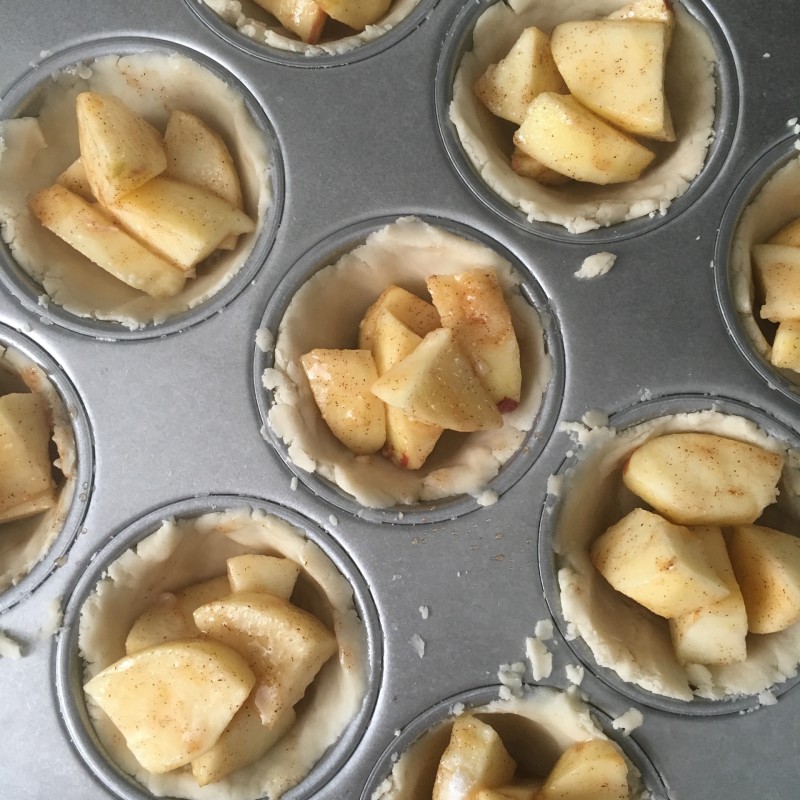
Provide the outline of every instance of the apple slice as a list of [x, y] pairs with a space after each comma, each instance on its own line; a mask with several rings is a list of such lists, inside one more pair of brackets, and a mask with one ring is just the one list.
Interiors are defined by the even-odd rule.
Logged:
[[81, 159], [92, 194], [104, 205], [112, 203], [165, 171], [167, 162], [160, 133], [115, 96], [93, 92], [82, 92], [75, 98]]
[[428, 334], [410, 356], [397, 364], [374, 383], [371, 389], [375, 395], [389, 405], [398, 408], [415, 419], [444, 428], [466, 432], [498, 428], [502, 426], [502, 418], [492, 398], [479, 379], [470, 361], [457, 344], [452, 329], [440, 328]]
[[630, 800], [627, 775], [628, 768], [624, 758], [612, 743], [606, 740], [593, 739], [572, 745], [560, 757], [546, 779], [537, 800]]
[[256, 761], [266, 754], [287, 732], [295, 721], [295, 711], [290, 708], [280, 715], [271, 727], [263, 726], [255, 701], [255, 693], [251, 692], [249, 697], [238, 711], [210, 750], [191, 762], [192, 772], [199, 786], [204, 786], [221, 780], [233, 772]]
[[212, 747], [247, 697], [255, 682], [253, 673], [242, 656], [220, 642], [194, 639], [166, 643], [123, 658], [99, 673], [84, 686], [85, 691], [109, 717], [125, 739], [127, 746], [144, 769], [159, 775], [189, 763]]
[[324, 420], [335, 437], [354, 453], [360, 455], [375, 453], [383, 447], [386, 435], [385, 414], [383, 406], [369, 389], [378, 377], [374, 360], [370, 350], [339, 350], [318, 348], [302, 356], [301, 361], [316, 403]]
[[632, 181], [639, 177], [655, 157], [653, 153], [634, 139], [613, 127], [588, 109], [572, 96], [552, 93], [541, 93], [530, 105], [524, 121], [514, 135], [514, 144], [530, 156], [549, 168], [576, 180], [603, 185]]
[[197, 636], [201, 633], [194, 623], [193, 613], [196, 608], [214, 600], [220, 599], [230, 594], [231, 588], [226, 576], [222, 576], [194, 584], [175, 592], [166, 592], [160, 595], [153, 604], [142, 613], [132, 625], [125, 642], [126, 653], [129, 655], [165, 642]]
[[259, 683], [255, 699], [263, 723], [268, 726], [274, 725], [279, 716], [300, 700], [322, 666], [337, 650], [336, 637], [313, 615], [294, 606], [286, 600], [264, 592], [239, 592], [200, 607], [194, 613], [195, 622], [199, 629], [211, 637], [235, 649], [247, 659]]
[[769, 240], [769, 244], [800, 247], [800, 217], [789, 223], [772, 236]]
[[253, 221], [242, 211], [211, 192], [174, 179], [160, 176], [127, 194], [108, 208], [109, 212], [125, 227], [155, 251], [187, 271], [212, 253], [227, 236], [251, 232], [255, 227]]
[[458, 344], [471, 361], [477, 374], [501, 412], [510, 411], [517, 407], [521, 394], [521, 373], [519, 348], [510, 313], [495, 271], [491, 269], [475, 269], [457, 274], [428, 276], [427, 285], [444, 327], [452, 329]]
[[800, 319], [800, 247], [775, 244], [760, 244], [753, 246], [751, 253], [754, 262], [755, 272], [763, 287], [765, 297], [765, 301], [760, 310], [761, 318], [776, 322], [792, 319]]
[[492, 114], [520, 125], [524, 119], [527, 107], [540, 92], [565, 92], [565, 86], [551, 54], [549, 36], [535, 27], [525, 28], [506, 56], [496, 64], [489, 65], [473, 86], [475, 94]]
[[708, 433], [685, 432], [665, 435], [647, 441], [633, 452], [623, 468], [622, 479], [628, 488], [673, 522], [685, 525], [732, 525], [754, 522], [777, 497], [777, 484], [781, 476], [784, 460], [782, 455], [744, 442]]
[[62, 186], [90, 203], [97, 202], [90, 187], [82, 161], [78, 158], [63, 172], [56, 179], [56, 183]]
[[698, 537], [703, 551], [709, 562], [730, 592], [728, 596], [714, 603], [670, 620], [669, 625], [676, 656], [681, 663], [706, 664], [725, 664], [740, 663], [746, 659], [746, 637], [748, 629], [747, 615], [743, 598], [734, 574], [721, 529], [715, 526], [693, 528]]
[[509, 785], [496, 788], [486, 788], [479, 790], [475, 796], [475, 800], [537, 800], [542, 786], [542, 781], [525, 781]]
[[455, 718], [449, 742], [439, 762], [431, 800], [471, 800], [478, 789], [501, 786], [511, 781], [516, 769], [516, 763], [507, 752], [499, 735], [490, 725], [473, 716], [465, 715]]
[[51, 428], [48, 407], [45, 401], [40, 395], [32, 393], [11, 393], [0, 397], [0, 521], [9, 521], [33, 515], [53, 506], [56, 498], [50, 453]]
[[150, 250], [126, 232], [98, 206], [90, 204], [77, 195], [57, 184], [39, 191], [28, 200], [30, 210], [44, 226], [99, 267], [130, 286], [157, 298], [171, 297], [181, 291], [185, 284], [186, 274], [172, 263]]
[[556, 186], [563, 185], [571, 180], [569, 177], [561, 174], [545, 166], [521, 150], [516, 146], [512, 152], [511, 161], [511, 166], [512, 170], [521, 176], [530, 178], [543, 185], [550, 186]]
[[770, 362], [778, 368], [789, 369], [800, 372], [800, 320], [785, 320], [778, 325], [770, 354]]
[[275, 17], [285, 28], [299, 37], [301, 41], [310, 44], [314, 44], [318, 42], [321, 36], [328, 16], [318, 3], [313, 0], [253, 0]]
[[356, 30], [360, 31], [380, 20], [388, 10], [391, 4], [391, 0], [318, 0], [319, 5], [330, 17]]
[[668, 0], [634, 0], [634, 1], [609, 14], [606, 19], [615, 20], [623, 19], [660, 22], [665, 24], [671, 34], [675, 23], [675, 16]]
[[683, 526], [674, 525], [657, 515], [642, 509], [635, 509], [601, 535], [591, 546], [590, 555], [592, 563], [613, 588], [662, 617], [675, 618], [716, 602], [729, 595], [729, 590], [710, 562], [696, 533]]
[[746, 609], [749, 629], [752, 633], [764, 634], [784, 630], [800, 619], [800, 538], [768, 527], [753, 525], [743, 525], [735, 528], [729, 541], [729, 553], [734, 572], [742, 593]]
[[227, 559], [228, 581], [233, 592], [250, 591], [263, 591], [288, 600], [291, 596], [301, 568], [299, 564], [287, 558], [255, 554], [244, 554]]
[[434, 306], [399, 286], [392, 284], [386, 288], [365, 314], [359, 325], [359, 348], [373, 350], [377, 322], [382, 311], [389, 311], [402, 323], [418, 336], [423, 337], [441, 325], [439, 315]]

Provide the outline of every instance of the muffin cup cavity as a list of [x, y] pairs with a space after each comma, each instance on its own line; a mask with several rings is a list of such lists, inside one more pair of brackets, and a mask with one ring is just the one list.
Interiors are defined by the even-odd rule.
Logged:
[[639, 703], [673, 713], [687, 715], [716, 715], [743, 711], [771, 701], [797, 683], [797, 668], [800, 663], [800, 624], [769, 636], [748, 634], [746, 662], [722, 666], [680, 665], [673, 651], [667, 622], [612, 589], [589, 562], [588, 548], [592, 541], [634, 508], [647, 506], [622, 485], [621, 468], [630, 452], [654, 437], [675, 432], [706, 432], [746, 442], [786, 456], [777, 502], [767, 507], [757, 523], [795, 534], [800, 517], [800, 440], [792, 430], [760, 410], [736, 400], [695, 395], [676, 395], [642, 403], [612, 416], [608, 428], [583, 429], [578, 436], [577, 450], [550, 480], [540, 523], [538, 555], [545, 598], [560, 630], [577, 657], [605, 683]]
[[320, 68], [354, 63], [379, 53], [397, 43], [419, 26], [431, 11], [438, 0], [394, 0], [386, 13], [377, 21], [359, 32], [331, 19], [327, 20], [321, 39], [315, 44], [305, 43], [281, 26], [278, 20], [252, 0], [185, 0], [188, 7], [208, 28], [223, 39], [253, 56], [269, 61], [299, 67]]
[[[0, 280], [33, 313], [74, 331], [101, 339], [148, 339], [182, 330], [206, 318], [230, 303], [250, 282], [267, 257], [280, 223], [284, 188], [282, 157], [271, 123], [250, 92], [237, 79], [208, 57], [179, 44], [150, 38], [124, 37], [98, 40], [49, 56], [13, 85], [0, 104], [0, 132], [6, 145], [0, 161], [0, 219], [3, 242], [0, 246]], [[79, 155], [74, 97], [87, 90], [115, 95], [162, 132], [173, 109], [194, 112], [223, 138], [233, 157], [242, 185], [245, 212], [256, 222], [255, 232], [241, 235], [232, 251], [219, 250], [203, 261], [179, 294], [159, 300], [126, 285], [95, 265], [43, 227], [27, 208], [27, 197], [53, 182]]]
[[[163, 796], [200, 799], [224, 792], [228, 798], [310, 797], [336, 775], [362, 738], [373, 711], [381, 678], [382, 650], [377, 613], [364, 579], [341, 549], [297, 512], [267, 501], [233, 494], [186, 499], [149, 513], [116, 534], [74, 586], [64, 616], [64, 630], [57, 643], [54, 666], [58, 702], [67, 734], [89, 770], [111, 791], [125, 800]], [[340, 652], [325, 664], [296, 708], [297, 720], [272, 753], [207, 787], [199, 787], [187, 769], [156, 775], [142, 769], [104, 713], [87, 699], [82, 684], [125, 654], [125, 639], [131, 623], [160, 594], [225, 573], [227, 557], [252, 552], [288, 557], [303, 567], [291, 601], [320, 617], [336, 634]]]
[[702, 197], [725, 163], [734, 137], [739, 110], [738, 74], [727, 38], [710, 9], [695, 0], [675, 4], [677, 22], [668, 59], [666, 89], [679, 137], [676, 144], [647, 142], [656, 153], [655, 163], [635, 182], [606, 186], [574, 183], [552, 189], [515, 174], [510, 165], [512, 125], [492, 115], [474, 95], [472, 85], [488, 65], [500, 61], [524, 28], [534, 25], [549, 33], [555, 25], [565, 20], [598, 18], [624, 5], [616, 0], [582, 0], [561, 4], [525, 0], [509, 4], [472, 1], [465, 5], [448, 33], [437, 69], [435, 95], [438, 127], [451, 163], [471, 191], [494, 212], [525, 230], [555, 240], [600, 243], [639, 236], [676, 217]]
[[0, 538], [0, 612], [22, 600], [46, 579], [62, 562], [79, 531], [87, 509], [94, 479], [94, 450], [89, 420], [79, 395], [61, 366], [45, 351], [17, 331], [0, 324], [0, 394], [15, 392], [32, 392], [45, 398], [53, 428], [51, 448], [55, 468], [57, 499], [53, 507], [36, 515], [13, 522], [3, 523]]
[[379, 758], [361, 796], [361, 800], [412, 800], [430, 796], [440, 758], [447, 746], [454, 719], [463, 713], [473, 714], [496, 729], [512, 758], [517, 762], [519, 774], [525, 778], [544, 778], [564, 750], [577, 742], [598, 738], [611, 740], [618, 746], [629, 765], [629, 784], [633, 800], [661, 800], [668, 796], [662, 779], [648, 757], [631, 737], [625, 737], [612, 727], [610, 715], [581, 699], [576, 690], [566, 691], [540, 685], [525, 686], [521, 697], [498, 699], [499, 686], [488, 686], [474, 689], [441, 701], [408, 724]]
[[[523, 475], [543, 450], [558, 415], [564, 382], [564, 358], [560, 330], [544, 293], [515, 257], [496, 242], [474, 230], [446, 220], [409, 217], [370, 220], [340, 231], [313, 248], [291, 268], [269, 303], [256, 338], [254, 376], [256, 397], [264, 424], [262, 432], [292, 472], [314, 492], [342, 510], [374, 522], [420, 523], [452, 518], [494, 502]], [[471, 434], [445, 433], [430, 458], [419, 470], [402, 470], [379, 453], [372, 456], [355, 456], [333, 437], [320, 415], [299, 362], [300, 356], [316, 347], [345, 348], [355, 347], [360, 318], [386, 287], [394, 282], [420, 295], [425, 293], [425, 279], [429, 274], [456, 272], [480, 266], [495, 266], [509, 304], [520, 348], [523, 378], [522, 401], [516, 410], [505, 415], [503, 428]], [[323, 313], [332, 296], [336, 298], [336, 314]]]

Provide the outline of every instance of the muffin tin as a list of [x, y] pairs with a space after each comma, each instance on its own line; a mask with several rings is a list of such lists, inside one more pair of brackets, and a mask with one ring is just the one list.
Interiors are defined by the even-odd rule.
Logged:
[[[371, 600], [363, 612], [376, 644], [369, 706], [332, 756], [337, 766], [284, 796], [293, 800], [358, 798], [391, 770], [391, 755], [412, 741], [454, 696], [478, 705], [496, 694], [498, 666], [525, 659], [525, 639], [551, 614], [537, 550], [549, 478], [577, 448], [562, 423], [601, 419], [655, 398], [668, 414], [686, 394], [727, 398], [762, 411], [785, 428], [798, 429], [797, 396], [741, 357], [747, 347], [726, 294], [729, 249], [736, 222], [753, 193], [792, 152], [797, 135], [786, 122], [800, 112], [791, 92], [800, 64], [790, 21], [796, 12], [792, 0], [775, 0], [756, 14], [742, 2], [690, 1], [685, 6], [714, 27], [715, 42], [724, 42], [718, 77], [717, 137], [704, 175], [665, 216], [579, 235], [518, 224], [465, 185], [442, 114], [455, 55], [468, 39], [464, 22], [489, 2], [421, 2], [407, 24], [340, 58], [261, 52], [212, 25], [198, 1], [126, 4], [68, 1], [60, 6], [34, 0], [22, 8], [7, 3], [0, 11], [3, 118], [15, 115], [39, 81], [78, 52], [110, 52], [121, 40], [135, 49], [156, 39], [164, 49], [188, 50], [241, 87], [276, 144], [282, 166], [282, 208], [244, 281], [224, 300], [182, 324], [130, 335], [66, 323], [32, 291], [23, 291], [7, 248], [0, 249], [0, 324], [45, 371], [81, 419], [79, 460], [86, 474], [81, 517], [22, 584], [0, 596], [0, 630], [22, 645], [22, 659], [0, 658], [3, 797], [139, 797], [125, 780], [103, 781], [75, 724], [74, 624], [82, 593], [98, 552], [122, 546], [118, 534], [161, 515], [180, 500], [194, 508], [224, 497], [259, 499], [299, 516], [353, 566]], [[465, 497], [461, 508], [432, 516], [362, 513], [292, 472], [264, 429], [260, 374], [265, 356], [255, 343], [266, 313], [300, 282], [299, 270], [322, 266], [328, 251], [355, 243], [374, 222], [413, 215], [476, 231], [530, 273], [534, 303], [551, 315], [564, 375], [531, 459], [501, 487], [496, 504], [482, 506]], [[763, 795], [793, 798], [797, 785], [796, 737], [800, 695], [791, 683], [777, 699], [750, 697], [725, 710], [657, 708], [611, 684], [588, 661], [580, 687], [604, 724], [635, 706], [645, 715], [630, 741], [653, 767], [653, 798], [727, 800]], [[548, 685], [565, 689], [581, 656], [559, 629], [545, 644], [554, 658]], [[618, 255], [610, 273], [587, 281], [574, 277], [584, 259], [602, 250]], [[64, 629], [53, 638], [55, 606], [65, 608]]]

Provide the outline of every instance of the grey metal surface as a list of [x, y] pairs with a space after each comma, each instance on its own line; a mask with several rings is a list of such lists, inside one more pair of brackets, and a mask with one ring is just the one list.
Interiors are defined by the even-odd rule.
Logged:
[[[463, 3], [440, 0], [418, 27], [389, 48], [350, 65], [313, 70], [259, 59], [215, 35], [179, 0], [124, 3], [31, 0], [27, 4], [0, 2], [0, 85], [5, 92], [46, 52], [112, 35], [148, 35], [194, 47], [235, 74], [263, 106], [276, 131], [286, 167], [286, 203], [274, 246], [254, 281], [219, 313], [182, 333], [140, 342], [102, 342], [46, 323], [7, 292], [0, 293], [0, 322], [25, 332], [61, 365], [86, 406], [93, 432], [96, 477], [83, 527], [64, 564], [28, 597], [0, 615], [0, 628], [24, 644], [22, 660], [0, 659], [0, 794], [5, 800], [109, 797], [78, 756], [59, 718], [54, 679], [54, 640], [39, 638], [51, 600], [65, 596], [95, 552], [138, 517], [176, 500], [213, 493], [255, 495], [298, 510], [337, 540], [362, 573], [374, 598], [383, 638], [383, 667], [376, 707], [363, 739], [336, 777], [314, 796], [321, 799], [356, 798], [396, 732], [446, 697], [495, 682], [498, 664], [520, 659], [537, 620], [549, 617], [536, 560], [538, 525], [548, 476], [557, 470], [571, 444], [564, 434], [553, 435], [535, 465], [492, 506], [474, 510], [452, 522], [397, 526], [364, 521], [330, 506], [302, 486], [291, 489], [291, 474], [259, 433], [261, 422], [253, 388], [254, 336], [270, 297], [288, 271], [313, 245], [346, 226], [381, 215], [430, 214], [480, 229], [528, 266], [550, 301], [565, 339], [566, 381], [560, 420], [577, 420], [590, 408], [612, 413], [636, 404], [645, 389], [655, 396], [687, 392], [716, 394], [754, 404], [795, 430], [800, 422], [800, 408], [792, 398], [771, 389], [738, 351], [717, 308], [712, 263], [723, 212], [740, 179], [765, 151], [790, 135], [786, 120], [799, 114], [796, 0], [776, 0], [760, 5], [718, 0], [708, 3], [731, 49], [741, 103], [728, 155], [714, 180], [690, 208], [648, 233], [605, 244], [554, 241], [522, 230], [491, 211], [465, 187], [449, 161], [438, 132], [434, 104], [434, 77], [443, 42]], [[633, 735], [663, 778], [672, 800], [744, 800], [759, 796], [789, 800], [800, 795], [800, 693], [795, 686], [774, 705], [748, 714], [690, 717], [644, 708], [645, 724]], [[588, 673], [581, 687], [599, 708], [614, 717], [633, 703]], [[584, 258], [602, 248], [618, 253], [615, 269], [601, 279], [579, 282], [573, 275]], [[566, 686], [564, 666], [577, 661], [565, 642], [556, 637], [551, 684]], [[422, 659], [408, 641], [415, 633], [427, 643]]]

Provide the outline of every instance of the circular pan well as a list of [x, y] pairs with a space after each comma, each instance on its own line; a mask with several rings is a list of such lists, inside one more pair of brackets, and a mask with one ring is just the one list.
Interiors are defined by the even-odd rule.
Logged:
[[[693, 19], [705, 31], [715, 58], [713, 79], [716, 83], [712, 126], [716, 133], [697, 176], [673, 197], [666, 213], [660, 213], [661, 200], [629, 196], [628, 183], [610, 187], [577, 186], [576, 199], [583, 203], [583, 213], [573, 223], [574, 233], [561, 223], [550, 221], [553, 217], [566, 218], [569, 211], [558, 190], [539, 186], [535, 196], [535, 205], [558, 203], [555, 210], [530, 212], [530, 216], [511, 200], [521, 192], [528, 193], [533, 182], [517, 177], [510, 168], [510, 136], [514, 126], [495, 117], [479, 103], [468, 84], [483, 71], [473, 55], [475, 27], [482, 15], [503, 3], [488, 3], [484, 0], [469, 0], [456, 18], [445, 39], [436, 74], [435, 101], [439, 132], [452, 165], [472, 193], [494, 212], [525, 231], [558, 241], [602, 244], [640, 236], [675, 218], [703, 197], [727, 160], [736, 131], [740, 104], [738, 71], [725, 32], [711, 9], [699, 0], [685, 0], [681, 4], [687, 19]], [[542, 2], [541, 18], [526, 24], [541, 24], [548, 34], [555, 21], [562, 19], [558, 5], [540, 0], [529, 0], [527, 7]], [[624, 5], [624, 0], [585, 0], [585, 17], [600, 16]], [[461, 135], [468, 124], [484, 133], [490, 131], [494, 139], [488, 148], [478, 138], [466, 148]], [[505, 12], [509, 18], [501, 26], [511, 45], [523, 26], [514, 27], [515, 12], [508, 7]], [[466, 105], [457, 128], [450, 116], [455, 93]], [[517, 189], [503, 189], [503, 196], [486, 182], [487, 173], [493, 182], [501, 180]], [[668, 161], [660, 161], [658, 168], [656, 184], [671, 181], [664, 169]], [[466, 57], [468, 75], [472, 78], [457, 76]], [[496, 152], [497, 162], [494, 166], [482, 162]], [[500, 60], [502, 52], [488, 58], [487, 64]], [[593, 210], [599, 203], [605, 208], [603, 214]], [[668, 94], [674, 96], [676, 89], [668, 84]], [[697, 130], [691, 140], [702, 138]], [[668, 152], [668, 146], [659, 145], [658, 149]], [[676, 157], [674, 153], [667, 159], [672, 162]], [[676, 86], [685, 84], [675, 79]]]
[[632, 737], [623, 735], [612, 727], [612, 718], [596, 707], [585, 703], [575, 694], [539, 684], [534, 687], [526, 686], [524, 697], [499, 700], [500, 686], [480, 687], [446, 699], [424, 712], [405, 727], [380, 756], [366, 784], [360, 800], [416, 800], [421, 797], [430, 797], [438, 761], [447, 745], [453, 721], [461, 712], [474, 713], [485, 722], [496, 725], [504, 743], [526, 778], [544, 777], [564, 750], [575, 742], [604, 736], [619, 746], [635, 775], [635, 798], [648, 797], [652, 800], [666, 800], [668, 796], [663, 780], [650, 760]]
[[[3, 526], [13, 526], [14, 531], [4, 530], [0, 538], [0, 611], [5, 610], [21, 601], [40, 585], [62, 563], [84, 520], [94, 482], [94, 451], [91, 428], [85, 408], [75, 388], [61, 366], [45, 350], [15, 330], [0, 323], [0, 381], [12, 391], [30, 390], [44, 395], [53, 416], [58, 457], [63, 470], [58, 502], [54, 508], [42, 514]], [[17, 564], [12, 569], [7, 566], [9, 562]]]
[[394, 0], [393, 6], [384, 17], [361, 33], [355, 33], [341, 24], [328, 20], [326, 27], [334, 32], [328, 39], [325, 34], [317, 45], [306, 44], [290, 35], [285, 35], [276, 20], [253, 0], [243, 0], [240, 8], [223, 0], [213, 0], [213, 4], [220, 7], [220, 13], [211, 7], [212, 0], [183, 0], [189, 9], [212, 31], [226, 41], [251, 55], [268, 61], [297, 67], [324, 68], [355, 63], [384, 51], [410, 34], [424, 21], [438, 0]]
[[[740, 712], [758, 707], [762, 691], [777, 696], [794, 686], [800, 678], [790, 677], [779, 669], [800, 650], [800, 644], [781, 638], [758, 637], [757, 652], [752, 639], [748, 642], [748, 667], [760, 663], [764, 672], [763, 685], [745, 669], [735, 673], [736, 665], [691, 673], [680, 667], [672, 652], [667, 623], [611, 589], [589, 563], [585, 545], [636, 506], [646, 505], [623, 487], [618, 472], [630, 452], [652, 436], [690, 430], [713, 432], [788, 453], [778, 502], [769, 507], [757, 522], [777, 528], [795, 530], [800, 518], [800, 438], [793, 430], [760, 410], [737, 400], [699, 395], [674, 395], [643, 402], [612, 416], [607, 433], [595, 430], [584, 448], [566, 459], [552, 480], [540, 520], [538, 558], [546, 602], [560, 630], [573, 652], [589, 670], [613, 689], [641, 704], [675, 714], [707, 716]], [[566, 554], [567, 544], [560, 537], [562, 526], [582, 539]], [[593, 522], [582, 523], [577, 506], [593, 508]], [[704, 680], [703, 695], [692, 694], [691, 684], [698, 679]], [[570, 502], [570, 488], [578, 483], [582, 500]], [[564, 610], [565, 595], [571, 610], [568, 617]], [[611, 664], [609, 653], [613, 651], [616, 664]], [[789, 653], [779, 653], [780, 647], [788, 648]], [[586, 641], [587, 629], [593, 641]]]
[[[453, 519], [494, 501], [522, 477], [544, 449], [558, 417], [564, 386], [564, 349], [558, 322], [545, 295], [522, 262], [498, 242], [465, 225], [441, 218], [423, 217], [385, 217], [361, 222], [335, 233], [309, 250], [290, 270], [270, 300], [261, 323], [255, 348], [254, 385], [257, 403], [264, 424], [262, 432], [291, 471], [313, 492], [338, 508], [373, 522], [416, 524]], [[427, 476], [434, 471], [448, 481], [450, 473], [445, 471], [460, 450], [458, 442], [445, 446], [447, 456], [432, 456], [420, 472], [420, 479], [392, 465], [381, 456], [355, 457], [333, 438], [319, 415], [295, 357], [316, 347], [353, 347], [359, 320], [385, 287], [394, 281], [416, 292], [425, 291], [424, 276], [438, 271], [447, 272], [440, 250], [429, 245], [433, 240], [446, 247], [457, 241], [461, 255], [451, 263], [463, 265], [465, 248], [479, 260], [469, 262], [465, 269], [490, 263], [501, 265], [515, 282], [512, 309], [523, 358], [523, 401], [517, 410], [516, 429], [507, 418], [504, 435], [516, 437], [490, 446], [507, 459], [499, 468], [480, 457], [487, 470], [474, 497], [460, 489], [434, 499], [366, 504], [354, 492], [363, 491], [362, 497], [383, 499], [386, 495], [363, 481], [381, 480], [388, 486], [411, 480], [418, 499], [422, 480], [439, 481]], [[325, 314], [316, 314], [315, 325], [304, 330], [305, 348], [294, 343], [291, 357], [283, 356], [280, 343], [285, 315], [298, 292], [324, 269], [335, 265], [371, 237], [385, 237], [387, 229], [413, 249], [384, 263], [373, 273], [360, 271], [357, 282], [338, 269], [340, 285], [331, 290], [348, 321], [348, 331], [333, 333], [341, 340], [331, 343], [322, 320]], [[293, 397], [302, 388], [309, 413], [297, 412], [305, 431], [313, 433], [317, 442], [324, 436], [336, 459], [343, 458], [352, 474], [342, 476], [343, 466], [336, 461], [322, 466], [332, 474], [323, 476], [317, 469], [321, 459], [309, 460], [307, 453], [287, 444], [271, 423], [277, 406], [282, 415], [286, 410], [275, 394], [288, 386]], [[278, 375], [283, 387], [265, 389], [263, 377], [266, 370]], [[525, 375], [525, 355], [535, 356], [544, 367]], [[342, 262], [346, 270], [363, 267], [365, 259], [350, 256]], [[417, 264], [417, 274], [398, 271], [398, 265]], [[518, 324], [522, 318], [525, 326], [521, 336]], [[291, 318], [301, 318], [294, 307]], [[336, 463], [335, 481], [332, 464]]]
[[757, 318], [756, 305], [764, 300], [752, 277], [750, 250], [752, 245], [764, 242], [787, 223], [800, 216], [800, 154], [796, 148], [796, 135], [772, 147], [753, 164], [736, 188], [724, 213], [717, 237], [714, 266], [717, 301], [730, 336], [745, 358], [771, 388], [776, 388], [785, 396], [795, 401], [800, 400], [800, 373], [779, 369], [770, 362], [769, 355], [777, 324]]
[[[64, 615], [63, 626], [54, 652], [53, 677], [63, 725], [71, 741], [87, 768], [111, 793], [125, 800], [148, 800], [164, 794], [178, 797], [170, 786], [161, 785], [158, 792], [151, 792], [115, 762], [99, 737], [90, 714], [82, 687], [86, 662], [84, 658], [84, 640], [80, 630], [84, 608], [112, 564], [168, 523], [172, 528], [214, 514], [221, 520], [219, 528], [204, 533], [230, 537], [238, 515], [244, 514], [278, 521], [270, 552], [293, 553], [305, 566], [300, 576], [310, 576], [303, 595], [323, 592], [317, 579], [321, 574], [331, 584], [329, 599], [336, 596], [339, 603], [351, 602], [356, 613], [340, 614], [338, 632], [359, 628], [358, 638], [345, 660], [353, 666], [345, 679], [318, 676], [328, 682], [327, 690], [349, 694], [357, 685], [359, 698], [353, 694], [356, 710], [336, 741], [325, 750], [303, 778], [281, 787], [285, 800], [307, 799], [333, 779], [361, 741], [374, 709], [382, 674], [382, 642], [377, 614], [367, 583], [347, 555], [331, 538], [299, 513], [266, 500], [235, 495], [213, 495], [182, 500], [150, 512], [113, 535], [72, 587]], [[204, 554], [191, 544], [192, 552], [184, 554], [182, 569], [195, 566]], [[308, 714], [319, 715], [321, 700], [316, 695]], [[210, 577], [213, 569], [207, 561], [202, 579]], [[119, 607], [115, 613], [132, 615], [138, 612]], [[253, 543], [253, 536], [243, 532], [240, 541]], [[123, 647], [124, 638], [108, 647]], [[236, 552], [257, 547], [237, 547]], [[350, 588], [343, 592], [342, 581]]]
[[[154, 338], [181, 331], [213, 315], [234, 300], [250, 282], [265, 261], [276, 236], [284, 202], [284, 170], [277, 138], [269, 119], [248, 88], [211, 58], [177, 43], [142, 37], [113, 37], [75, 46], [46, 58], [14, 84], [0, 102], [0, 129], [6, 138], [6, 160], [12, 151], [12, 137], [30, 166], [23, 182], [6, 177], [8, 189], [4, 190], [3, 164], [0, 160], [0, 213], [4, 231], [12, 218], [17, 242], [28, 236], [35, 247], [26, 246], [27, 269], [18, 262], [19, 252], [5, 242], [0, 243], [0, 281], [34, 314], [81, 334], [105, 340]], [[240, 237], [235, 249], [212, 256], [176, 297], [159, 301], [129, 287], [93, 265], [38, 224], [27, 209], [24, 196], [51, 183], [79, 155], [74, 109], [67, 100], [84, 88], [119, 94], [162, 130], [173, 107], [195, 112], [222, 134], [232, 152], [241, 177], [246, 212], [257, 220], [255, 232]], [[24, 151], [34, 128], [22, 119], [39, 115], [46, 108], [53, 136], [57, 133], [63, 152], [54, 148]], [[151, 65], [171, 70], [167, 78], [154, 77], [154, 92], [139, 92], [134, 87], [143, 74], [152, 75]]]

